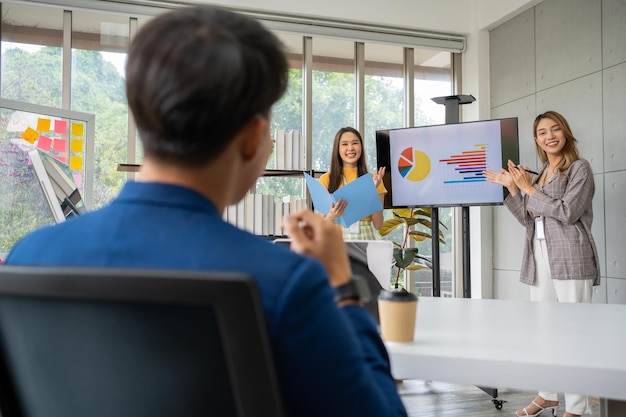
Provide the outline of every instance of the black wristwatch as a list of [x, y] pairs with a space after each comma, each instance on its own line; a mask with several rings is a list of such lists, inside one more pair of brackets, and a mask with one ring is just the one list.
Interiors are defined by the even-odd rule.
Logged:
[[362, 303], [366, 303], [371, 300], [371, 292], [367, 283], [363, 277], [358, 275], [353, 275], [348, 282], [335, 288], [335, 302], [339, 302], [348, 299], [358, 301]]

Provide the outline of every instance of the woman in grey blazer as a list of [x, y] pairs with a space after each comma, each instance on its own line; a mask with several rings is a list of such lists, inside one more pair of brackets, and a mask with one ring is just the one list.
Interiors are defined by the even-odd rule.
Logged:
[[[534, 176], [527, 172], [527, 168], [508, 160], [508, 168], [497, 172], [489, 170], [484, 172], [488, 181], [505, 186], [510, 192], [504, 203], [515, 217], [527, 229], [520, 281], [530, 285], [530, 297], [532, 301], [591, 302], [592, 286], [600, 283], [599, 263], [595, 244], [591, 232], [592, 216], [592, 200], [595, 188], [591, 167], [587, 161], [579, 157], [575, 139], [567, 121], [562, 115], [554, 111], [548, 111], [537, 116], [533, 125], [533, 134], [538, 155], [543, 164], [539, 174]], [[526, 407], [515, 412], [517, 417], [538, 416], [545, 411], [550, 411], [554, 417], [559, 404], [557, 393], [540, 391], [535, 399]], [[565, 417], [576, 417], [590, 412], [587, 397], [575, 394], [565, 394]]]

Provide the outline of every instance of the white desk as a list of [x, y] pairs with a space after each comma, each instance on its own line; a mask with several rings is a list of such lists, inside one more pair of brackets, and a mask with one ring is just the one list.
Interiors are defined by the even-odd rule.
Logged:
[[415, 340], [411, 343], [386, 343], [390, 356], [393, 376], [397, 379], [414, 379], [438, 381], [486, 387], [577, 393], [611, 399], [626, 400], [626, 305], [574, 304], [520, 301], [437, 298], [419, 298], [417, 314]]

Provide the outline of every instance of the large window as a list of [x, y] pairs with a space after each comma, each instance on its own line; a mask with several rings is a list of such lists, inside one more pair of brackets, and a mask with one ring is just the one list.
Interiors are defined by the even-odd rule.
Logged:
[[[63, 13], [61, 9], [41, 7], [17, 4], [2, 4], [2, 43], [1, 47], [2, 51], [0, 81], [0, 93], [2, 98], [54, 107], [60, 107], [62, 103]], [[40, 18], [43, 12], [45, 19]]]
[[127, 162], [128, 112], [124, 84], [124, 69], [129, 40], [129, 17], [74, 11], [72, 15], [71, 83], [71, 110], [96, 114], [94, 181], [93, 209], [107, 204], [118, 193], [126, 178], [117, 171], [117, 163]]
[[315, 170], [325, 171], [329, 169], [334, 135], [339, 128], [347, 126], [354, 126], [355, 112], [354, 42], [333, 39], [319, 38], [313, 38], [313, 75], [312, 98], [312, 141], [313, 145], [312, 160], [312, 165]]
[[[0, 97], [9, 99], [95, 114], [94, 166], [88, 171], [93, 173], [94, 183], [91, 210], [105, 205], [115, 196], [128, 178], [128, 174], [117, 171], [117, 164], [125, 162], [142, 162], [133, 126], [129, 126], [129, 116], [124, 91], [124, 66], [131, 33], [147, 18], [114, 13], [99, 13], [82, 10], [64, 10], [60, 7], [14, 3], [2, 3], [2, 55], [0, 73]], [[450, 52], [413, 48], [413, 94], [406, 95], [405, 46], [352, 40], [346, 37], [320, 36], [306, 37], [292, 32], [278, 34], [286, 47], [290, 65], [288, 90], [285, 95], [273, 108], [272, 131], [295, 131], [305, 136], [308, 128], [311, 133], [306, 139], [311, 154], [307, 155], [308, 169], [326, 171], [329, 165], [334, 134], [340, 127], [361, 124], [366, 147], [369, 170], [376, 170], [375, 130], [405, 126], [407, 110], [413, 112], [414, 125], [441, 124], [445, 118], [445, 108], [432, 102], [431, 97], [451, 94]], [[264, 178], [257, 183], [257, 192], [274, 194], [278, 201], [285, 195], [302, 194], [304, 190], [302, 179]], [[442, 268], [451, 263], [443, 261], [452, 246], [452, 209], [440, 209], [440, 219], [450, 227], [446, 233], [446, 245], [442, 248]], [[423, 285], [416, 276], [418, 292], [428, 295], [428, 278], [423, 278]], [[310, 91], [303, 83], [308, 73], [311, 77]], [[427, 243], [419, 252], [428, 254], [432, 251]], [[275, 167], [274, 159], [269, 159], [268, 169]], [[9, 250], [6, 246], [0, 248], [0, 254]], [[407, 97], [413, 97], [413, 103], [407, 103]]]
[[[278, 33], [278, 36], [285, 46], [289, 63], [288, 86], [284, 95], [272, 108], [272, 132], [275, 138], [284, 132], [294, 131], [297, 135], [303, 135], [302, 118], [303, 101], [302, 78], [303, 40], [302, 36]], [[293, 195], [301, 195], [303, 191], [303, 182], [301, 178], [271, 177], [264, 177], [257, 180], [256, 189], [257, 193], [273, 195], [277, 203], [282, 201], [283, 197]], [[284, 169], [283, 164], [276, 161], [276, 152], [273, 152], [267, 164], [267, 169]]]
[[369, 170], [377, 169], [375, 134], [376, 130], [404, 127], [404, 95], [403, 72], [403, 48], [399, 46], [393, 46], [370, 43], [364, 45], [365, 70], [364, 81], [364, 129], [363, 133]]

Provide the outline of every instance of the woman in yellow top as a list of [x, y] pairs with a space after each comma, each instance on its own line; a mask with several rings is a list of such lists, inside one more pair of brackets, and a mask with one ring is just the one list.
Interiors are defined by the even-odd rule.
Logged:
[[[342, 186], [364, 175], [368, 174], [362, 136], [357, 130], [351, 127], [342, 127], [335, 135], [329, 172], [322, 175], [319, 180], [331, 194]], [[378, 230], [384, 221], [382, 210], [361, 219], [348, 228], [343, 228], [343, 235], [345, 240], [378, 240], [377, 234], [374, 229]], [[336, 203], [332, 204], [326, 218], [330, 220], [334, 220], [342, 215], [348, 203], [345, 199], [339, 199]], [[387, 191], [382, 182], [385, 167], [381, 167], [377, 173], [371, 174], [382, 204]]]

